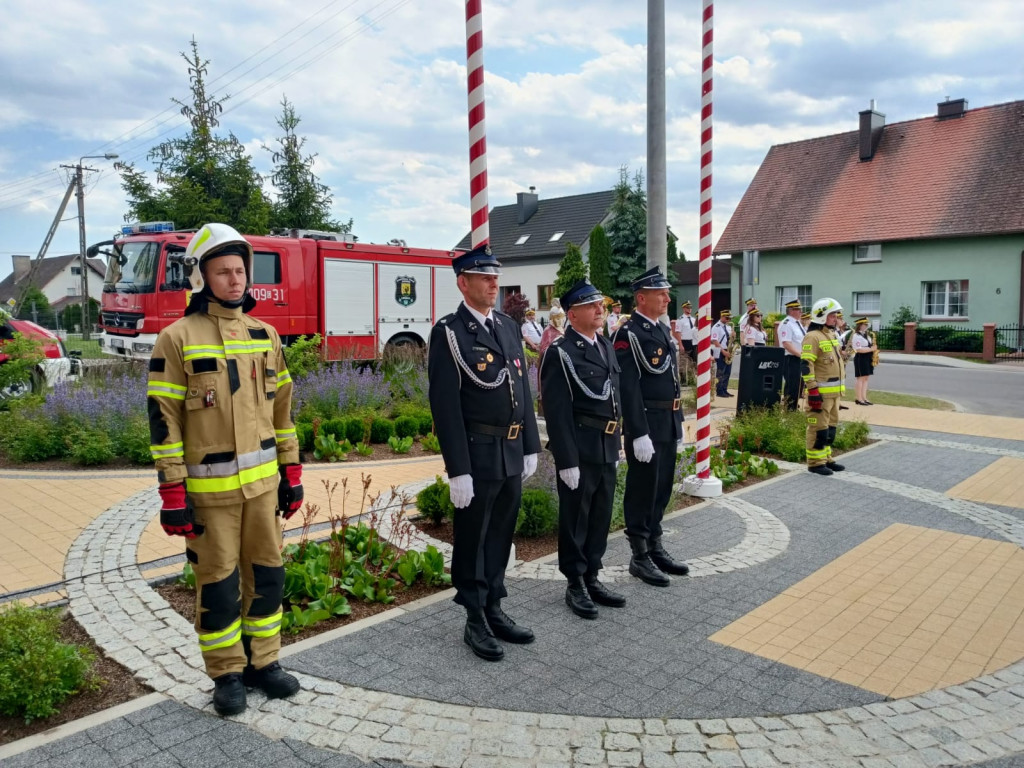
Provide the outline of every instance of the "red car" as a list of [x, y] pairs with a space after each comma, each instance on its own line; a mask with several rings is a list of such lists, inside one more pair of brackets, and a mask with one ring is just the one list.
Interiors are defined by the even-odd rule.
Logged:
[[18, 333], [25, 337], [40, 341], [45, 357], [33, 371], [29, 381], [20, 385], [12, 385], [0, 391], [0, 400], [30, 393], [52, 385], [67, 378], [81, 374], [81, 362], [77, 356], [69, 356], [63, 342], [52, 332], [30, 321], [11, 318], [0, 310], [0, 365], [5, 363], [9, 357], [3, 351], [4, 344]]

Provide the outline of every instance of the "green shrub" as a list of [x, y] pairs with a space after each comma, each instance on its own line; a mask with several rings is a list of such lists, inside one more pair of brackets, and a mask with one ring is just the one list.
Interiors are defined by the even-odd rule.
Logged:
[[455, 508], [450, 499], [450, 490], [448, 485], [440, 476], [436, 476], [435, 482], [419, 492], [416, 497], [416, 506], [420, 513], [428, 518], [435, 524], [440, 524], [446, 519], [453, 519]]
[[15, 602], [0, 612], [0, 713], [14, 717], [24, 717], [26, 722], [55, 714], [60, 704], [71, 695], [84, 690], [98, 688], [101, 681], [90, 672], [95, 657], [89, 649], [60, 642], [58, 633], [60, 614], [54, 610], [32, 609]]
[[522, 492], [521, 504], [516, 526], [516, 533], [529, 538], [544, 536], [554, 532], [557, 528], [558, 520], [558, 504], [556, 498], [548, 491], [540, 489], [527, 489]]
[[354, 444], [367, 441], [367, 424], [365, 419], [358, 417], [351, 417], [345, 420], [345, 437]]
[[426, 435], [431, 433], [433, 429], [433, 419], [431, 413], [427, 411], [419, 417], [418, 432], [421, 435]]
[[432, 433], [426, 433], [421, 439], [421, 444], [424, 449], [430, 452], [439, 453], [441, 449], [438, 437]]
[[351, 443], [347, 440], [343, 439], [339, 442], [332, 433], [321, 431], [316, 437], [314, 441], [314, 458], [330, 462], [347, 461], [347, 454], [353, 450]]
[[346, 439], [346, 420], [338, 418], [333, 419], [327, 419], [321, 422], [317, 435], [331, 435], [339, 442]]
[[624, 514], [624, 496], [626, 475], [628, 468], [626, 462], [623, 462], [616, 467], [616, 482], [613, 500], [613, 506], [611, 522], [609, 527], [611, 531], [619, 530], [625, 527]]
[[395, 433], [399, 438], [414, 437], [417, 435], [419, 427], [419, 420], [413, 416], [401, 416], [394, 421], [394, 427]]
[[373, 454], [373, 446], [369, 444], [360, 441], [356, 443], [355, 448], [356, 452], [360, 455], [365, 456], [369, 456]]
[[395, 427], [393, 421], [383, 418], [374, 418], [370, 425], [370, 442], [374, 444], [383, 444], [388, 442], [389, 438], [393, 437], [395, 433]]
[[54, 423], [44, 418], [36, 412], [22, 407], [5, 414], [0, 422], [0, 450], [10, 459], [17, 462], [25, 462], [42, 461], [63, 456], [65, 451], [64, 436]]
[[86, 466], [92, 466], [106, 464], [112, 461], [117, 455], [113, 441], [107, 433], [95, 429], [83, 428], [76, 431], [71, 440], [68, 454], [73, 462]]
[[312, 450], [314, 438], [314, 429], [312, 423], [306, 422], [300, 422], [295, 424], [297, 440], [300, 450]]
[[415, 439], [411, 436], [401, 437], [393, 436], [388, 439], [388, 443], [393, 453], [400, 454], [407, 454], [411, 449]]
[[114, 450], [116, 454], [125, 458], [134, 464], [145, 465], [150, 465], [154, 463], [150, 450], [150, 435], [148, 421], [141, 415], [130, 418], [125, 424], [125, 428], [114, 438]]
[[285, 346], [283, 350], [288, 370], [293, 379], [304, 376], [323, 367], [325, 363], [322, 357], [321, 350], [322, 337], [316, 333], [313, 337], [300, 336], [289, 345]]
[[837, 430], [837, 434], [833, 446], [836, 450], [847, 451], [857, 448], [866, 443], [870, 432], [870, 428], [867, 423], [861, 420], [846, 422], [840, 422]]
[[799, 462], [805, 460], [806, 430], [806, 415], [798, 411], [789, 411], [780, 406], [770, 408], [749, 408], [733, 420], [729, 430], [727, 447], [735, 450], [776, 455], [787, 461]]

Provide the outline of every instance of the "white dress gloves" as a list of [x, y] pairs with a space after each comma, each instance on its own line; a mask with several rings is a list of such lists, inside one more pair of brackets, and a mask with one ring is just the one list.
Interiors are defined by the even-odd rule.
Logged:
[[463, 508], [468, 507], [474, 496], [473, 481], [471, 474], [466, 474], [450, 478], [449, 483], [451, 501], [456, 508]]
[[633, 440], [633, 452], [637, 460], [643, 463], [647, 463], [652, 460], [654, 453], [654, 447], [649, 435], [644, 435]]
[[580, 471], [579, 467], [566, 468], [568, 469], [559, 470], [558, 474], [563, 483], [571, 490], [576, 490], [579, 484], [580, 476]]
[[536, 472], [538, 459], [537, 454], [524, 455], [524, 468], [521, 477], [523, 481], [525, 481]]

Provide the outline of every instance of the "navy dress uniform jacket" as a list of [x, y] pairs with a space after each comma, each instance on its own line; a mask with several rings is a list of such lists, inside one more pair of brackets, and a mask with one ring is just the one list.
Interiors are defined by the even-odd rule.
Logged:
[[[428, 357], [429, 397], [435, 427], [449, 478], [470, 474], [477, 480], [498, 480], [523, 473], [523, 455], [539, 453], [541, 447], [524, 356], [520, 328], [512, 318], [498, 311], [492, 311], [495, 331], [493, 336], [462, 303], [457, 311], [442, 318], [433, 327], [430, 337]], [[518, 440], [473, 431], [473, 424], [504, 428], [520, 424]], [[473, 381], [473, 377], [486, 384], [496, 382], [504, 370], [506, 378], [498, 387], [486, 388]], [[456, 358], [449, 342], [449, 331], [461, 361]]]
[[[620, 327], [613, 340], [614, 347], [620, 368], [624, 425], [624, 434], [627, 442], [648, 434], [653, 442], [676, 442], [682, 438], [682, 408], [672, 409], [671, 404], [680, 398], [680, 389], [676, 347], [669, 329], [663, 322], [653, 323], [635, 313]], [[661, 373], [654, 373], [649, 369], [665, 370]]]
[[[563, 337], [552, 342], [541, 366], [541, 385], [550, 448], [558, 470], [581, 466], [581, 462], [598, 463], [614, 463], [618, 460], [621, 444], [621, 427], [610, 434], [594, 422], [619, 422], [622, 411], [620, 396], [619, 366], [610, 341], [598, 333], [594, 345], [570, 327]], [[573, 369], [580, 380], [592, 393], [601, 394], [610, 376], [613, 394], [606, 400], [595, 399], [585, 393], [573, 376]], [[562, 352], [568, 357], [572, 367], [562, 361]], [[605, 355], [603, 359], [596, 345], [601, 345]]]

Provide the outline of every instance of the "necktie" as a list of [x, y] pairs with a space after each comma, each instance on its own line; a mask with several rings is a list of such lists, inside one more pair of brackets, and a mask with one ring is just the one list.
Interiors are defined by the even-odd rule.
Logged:
[[495, 334], [495, 330], [494, 323], [492, 318], [487, 318], [485, 321], [485, 325], [487, 329], [493, 337]]
[[607, 364], [607, 357], [601, 341], [598, 338], [595, 342], [595, 345], [600, 356], [605, 364]]

